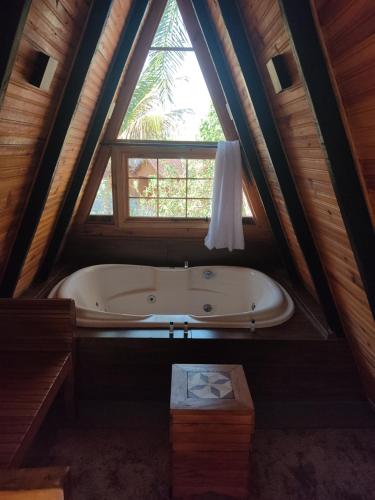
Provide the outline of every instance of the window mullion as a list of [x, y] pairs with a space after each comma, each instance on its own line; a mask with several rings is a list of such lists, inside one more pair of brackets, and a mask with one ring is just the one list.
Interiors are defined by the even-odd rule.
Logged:
[[159, 158], [156, 158], [157, 162], [157, 217], [159, 217], [159, 201], [160, 197], [159, 188]]
[[189, 162], [188, 164], [188, 159], [185, 159], [186, 165], [186, 183], [185, 200], [185, 216], [187, 219], [187, 205], [188, 187], [188, 168]]

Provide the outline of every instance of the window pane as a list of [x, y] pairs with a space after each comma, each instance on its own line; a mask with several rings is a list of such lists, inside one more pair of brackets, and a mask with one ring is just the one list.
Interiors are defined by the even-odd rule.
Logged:
[[180, 198], [186, 196], [186, 180], [163, 179], [159, 179], [159, 198]]
[[131, 217], [157, 217], [157, 199], [137, 198], [129, 198], [129, 213]]
[[186, 177], [186, 159], [159, 159], [159, 177], [170, 178], [182, 178]]
[[[176, 218], [200, 218], [205, 219], [211, 217], [211, 201], [213, 184], [214, 160], [210, 159], [183, 159], [179, 158], [165, 159], [152, 159], [130, 158], [128, 162], [129, 166], [128, 171], [130, 175], [128, 181], [129, 217]], [[243, 189], [242, 217], [253, 217], [251, 208]], [[103, 182], [110, 179], [110, 170], [106, 170]]]
[[242, 206], [242, 217], [252, 217], [253, 215], [251, 209], [244, 191], [243, 190], [243, 194], [242, 199], [243, 197]]
[[129, 179], [129, 197], [157, 197], [157, 179], [150, 178], [140, 178], [138, 179]]
[[171, 218], [176, 217], [186, 217], [186, 199], [160, 199], [159, 202], [159, 217], [169, 217]]
[[189, 179], [188, 182], [188, 195], [187, 193], [188, 198], [207, 198], [212, 196], [212, 180], [195, 180]]
[[205, 218], [210, 217], [211, 213], [211, 199], [187, 199], [187, 217], [196, 218]]
[[214, 160], [202, 160], [188, 160], [188, 178], [212, 178], [214, 173]]
[[166, 7], [157, 30], [152, 43], [153, 47], [165, 46], [184, 47], [190, 47], [191, 43], [179, 11], [176, 0], [168, 0]]
[[95, 199], [90, 212], [90, 215], [113, 215], [113, 207], [112, 184], [111, 160], [109, 160]]
[[150, 50], [122, 123], [119, 134], [118, 139], [166, 141], [174, 140], [191, 141], [218, 141], [224, 139], [223, 133], [196, 56], [193, 51], [155, 50]]
[[129, 178], [134, 177], [157, 177], [157, 161], [158, 160], [154, 159], [132, 158], [128, 158], [128, 174]]

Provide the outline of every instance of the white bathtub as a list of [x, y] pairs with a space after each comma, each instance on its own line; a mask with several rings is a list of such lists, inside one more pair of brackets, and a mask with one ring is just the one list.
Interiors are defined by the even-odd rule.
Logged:
[[293, 301], [283, 287], [263, 273], [249, 268], [222, 266], [203, 266], [187, 268], [160, 268], [147, 266], [110, 264], [89, 267], [79, 270], [58, 283], [50, 293], [49, 297], [74, 299], [77, 311], [77, 325], [85, 327], [160, 327], [168, 326], [170, 321], [174, 322], [175, 327], [181, 327], [187, 321], [190, 328], [207, 328], [212, 327], [235, 328], [259, 328], [277, 325], [286, 321], [292, 316], [294, 309]]

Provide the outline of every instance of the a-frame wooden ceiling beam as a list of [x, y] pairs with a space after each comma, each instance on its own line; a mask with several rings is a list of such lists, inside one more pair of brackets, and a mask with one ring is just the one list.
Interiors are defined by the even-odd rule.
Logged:
[[124, 69], [148, 6], [148, 0], [135, 0], [132, 5], [117, 48], [104, 82], [102, 91], [97, 103], [95, 111], [83, 146], [66, 196], [61, 209], [54, 232], [38, 275], [41, 280], [47, 276], [54, 263], [72, 218], [75, 206], [88, 169], [99, 140], [107, 116], [114, 97]]
[[0, 286], [0, 297], [9, 297], [13, 295], [21, 271], [43, 211], [60, 154], [88, 71], [92, 57], [95, 51], [109, 12], [112, 0], [95, 0], [92, 6], [83, 37], [61, 100], [58, 112], [51, 130], [37, 174], [34, 181], [27, 205], [24, 211], [12, 249], [5, 268]]
[[2, 0], [0, 3], [0, 31], [1, 35], [0, 52], [0, 108], [2, 103], [17, 53], [19, 44], [24, 28], [31, 4], [31, 0]]
[[[219, 120], [225, 136], [226, 140], [238, 140], [238, 135], [236, 129], [227, 109], [226, 100], [222, 88], [203, 35], [190, 0], [177, 0], [179, 9], [193, 47], [210, 95]], [[267, 226], [268, 222], [266, 216], [256, 185], [252, 180], [250, 173], [250, 169], [247, 164], [244, 169], [244, 173], [247, 180], [245, 188], [251, 200], [251, 204], [256, 216], [256, 224]], [[241, 150], [244, 165], [246, 164], [247, 158]]]
[[298, 0], [279, 0], [289, 31], [296, 59], [305, 82], [312, 104], [326, 149], [329, 161], [329, 173], [343, 219], [373, 315], [375, 318], [375, 233], [349, 143], [342, 120], [317, 32], [309, 2]]
[[167, 0], [153, 0], [150, 5], [148, 13], [140, 34], [127, 68], [125, 77], [117, 98], [116, 105], [104, 134], [103, 142], [115, 140], [118, 136], [126, 112], [128, 108], [148, 54], [151, 44], [167, 3]]
[[[153, 39], [166, 5], [167, 0], [153, 0], [148, 12], [136, 45], [126, 69], [122, 84], [119, 90], [114, 109], [103, 135], [102, 145], [117, 140], [125, 114], [128, 108], [139, 78]], [[77, 216], [77, 221], [83, 223], [90, 211], [110, 157], [110, 148], [101, 147], [95, 159], [88, 184], [83, 194]], [[58, 251], [55, 258], [58, 258]], [[61, 241], [60, 249], [63, 244]]]
[[297, 240], [302, 251], [323, 310], [330, 328], [337, 334], [342, 333], [342, 327], [338, 312], [329, 285], [328, 280], [317, 249], [294, 182], [273, 115], [253, 53], [252, 48], [242, 21], [241, 15], [236, 1], [219, 0], [220, 9], [243, 75], [254, 109], [263, 136], [272, 162]]
[[228, 63], [223, 52], [222, 47], [208, 9], [206, 3], [199, 0], [191, 0], [195, 13], [203, 34], [225, 96], [233, 117], [234, 122], [242, 148], [246, 157], [247, 168], [251, 168], [250, 174], [255, 180], [267, 215], [274, 235], [279, 246], [280, 252], [290, 276], [296, 280], [296, 273], [294, 263], [271, 195], [254, 145], [252, 137], [237, 89]]
[[227, 140], [234, 140], [238, 139], [236, 130], [226, 108], [226, 101], [206, 44], [192, 6], [190, 0], [177, 0], [179, 9], [197, 58], [198, 63], [200, 67], [212, 100], [212, 102]]

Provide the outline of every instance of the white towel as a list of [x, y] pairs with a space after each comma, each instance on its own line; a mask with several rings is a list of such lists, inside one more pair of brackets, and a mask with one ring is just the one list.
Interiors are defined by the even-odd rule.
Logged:
[[240, 147], [238, 141], [220, 141], [218, 145], [215, 162], [212, 203], [212, 213], [208, 233], [205, 239], [205, 245], [210, 249], [217, 248], [240, 249], [244, 249], [244, 241], [242, 219], [242, 171]]

